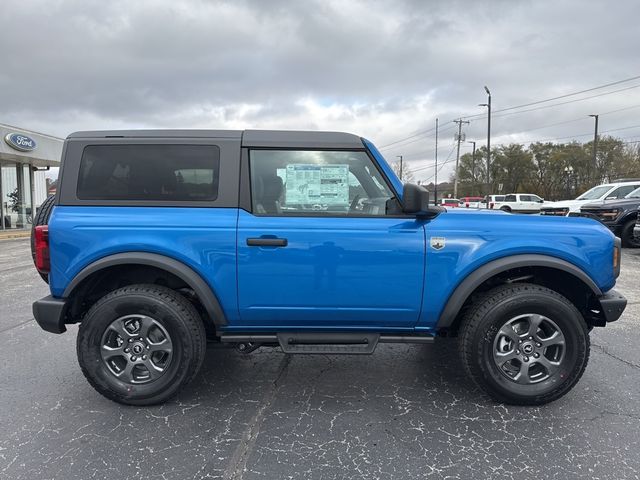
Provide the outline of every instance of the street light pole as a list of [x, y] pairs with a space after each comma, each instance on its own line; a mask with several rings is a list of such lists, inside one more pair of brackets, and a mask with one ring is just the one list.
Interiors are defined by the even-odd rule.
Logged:
[[598, 135], [598, 128], [599, 114], [592, 114], [588, 116], [595, 118], [595, 125], [593, 145], [593, 157], [592, 164], [593, 162], [592, 169], [593, 167], [594, 176], [597, 172], [597, 157]]
[[398, 155], [397, 158], [401, 159], [400, 160], [399, 177], [402, 182], [403, 176], [403, 157], [402, 155]]
[[488, 96], [488, 100], [486, 104], [480, 104], [480, 106], [486, 106], [488, 109], [487, 134], [487, 170], [486, 174], [487, 184], [487, 195], [491, 195], [490, 180], [490, 160], [491, 152], [490, 148], [491, 126], [491, 93], [487, 86], [483, 86]]
[[473, 145], [472, 150], [472, 192], [475, 192], [475, 162], [476, 146], [476, 142], [474, 141], [467, 141]]

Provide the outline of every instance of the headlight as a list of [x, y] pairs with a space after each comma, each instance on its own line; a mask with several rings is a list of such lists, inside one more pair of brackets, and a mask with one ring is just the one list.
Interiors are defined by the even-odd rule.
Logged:
[[608, 209], [606, 210], [602, 210], [597, 214], [600, 216], [604, 219], [607, 220], [612, 220], [616, 218], [617, 218], [620, 213], [620, 209]]

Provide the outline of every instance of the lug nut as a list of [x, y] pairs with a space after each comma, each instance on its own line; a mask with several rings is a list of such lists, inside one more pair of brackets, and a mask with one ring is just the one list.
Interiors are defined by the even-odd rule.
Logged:
[[539, 354], [538, 353], [534, 353], [534, 357], [537, 358], [539, 358]]
[[130, 349], [129, 351], [129, 348], [125, 348], [124, 351], [125, 353], [129, 353]]
[[131, 359], [132, 361], [136, 361], [137, 360], [136, 356], [132, 356]]
[[516, 350], [516, 354], [520, 354], [520, 350]]
[[127, 341], [130, 343], [134, 342], [133, 341], [133, 339], [131, 338]]
[[142, 360], [146, 360], [147, 357], [144, 355], [142, 356]]
[[146, 345], [146, 349], [149, 350], [150, 349], [150, 345]]
[[532, 340], [534, 338], [531, 336], [529, 336], [529, 340]]
[[537, 347], [541, 347], [541, 343], [536, 343], [536, 345]]
[[519, 342], [521, 344], [524, 342], [520, 339]]
[[529, 360], [529, 357], [526, 357], [526, 356], [522, 359], [526, 362], [530, 361]]

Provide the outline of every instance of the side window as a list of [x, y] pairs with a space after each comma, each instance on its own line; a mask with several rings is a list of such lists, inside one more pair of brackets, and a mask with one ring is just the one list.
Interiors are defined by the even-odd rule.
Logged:
[[506, 195], [504, 198], [504, 202], [516, 202], [516, 195]]
[[154, 201], [214, 201], [218, 194], [220, 152], [218, 146], [204, 145], [91, 145], [84, 148], [81, 160], [77, 191], [77, 199], [113, 201], [125, 200]]
[[250, 150], [250, 167], [252, 207], [254, 214], [271, 215], [305, 214], [324, 215], [369, 215], [378, 216], [386, 214], [386, 202], [394, 196], [384, 179], [367, 154], [362, 151], [262, 150]]
[[623, 186], [619, 187], [612, 192], [607, 195], [607, 198], [611, 197], [615, 197], [616, 199], [620, 199], [625, 197], [625, 196], [633, 191], [637, 187], [633, 185], [626, 185], [628, 186]]

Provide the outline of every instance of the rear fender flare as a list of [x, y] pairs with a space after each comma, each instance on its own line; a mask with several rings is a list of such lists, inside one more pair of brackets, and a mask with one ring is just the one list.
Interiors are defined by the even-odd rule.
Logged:
[[152, 266], [172, 274], [184, 281], [196, 294], [210, 318], [216, 326], [227, 325], [226, 317], [217, 296], [201, 275], [185, 264], [175, 259], [163, 255], [145, 252], [127, 252], [106, 256], [88, 265], [79, 272], [68, 285], [63, 294], [64, 299], [70, 297], [75, 289], [87, 278], [93, 274], [110, 267], [120, 265], [143, 265]]

